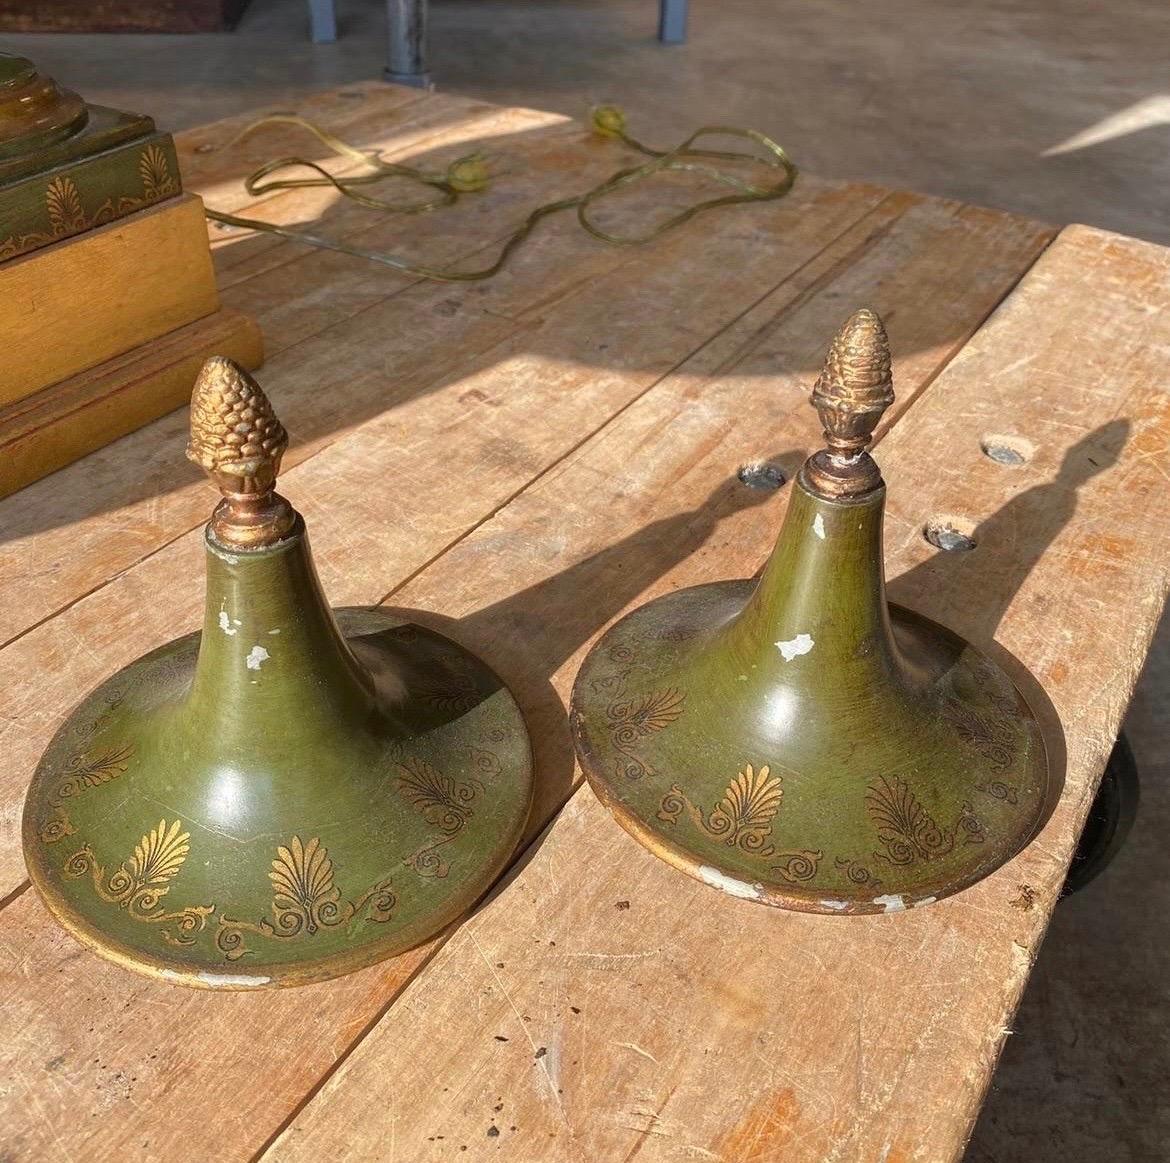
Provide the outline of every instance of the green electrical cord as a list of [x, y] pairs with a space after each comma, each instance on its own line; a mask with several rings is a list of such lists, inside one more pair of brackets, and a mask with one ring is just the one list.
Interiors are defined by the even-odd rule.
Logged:
[[[625, 116], [619, 108], [607, 104], [591, 111], [591, 127], [599, 135], [614, 138], [651, 160], [622, 170], [580, 195], [540, 205], [503, 243], [494, 262], [476, 271], [440, 269], [410, 262], [391, 254], [355, 246], [254, 219], [205, 208], [206, 217], [218, 223], [250, 229], [372, 261], [416, 277], [447, 282], [478, 282], [496, 275], [543, 218], [572, 208], [581, 226], [592, 236], [613, 245], [644, 244], [702, 213], [723, 206], [780, 199], [792, 189], [798, 170], [779, 145], [758, 131], [722, 126], [702, 127], [673, 149], [659, 152], [628, 135]], [[411, 214], [427, 212], [453, 204], [463, 195], [483, 190], [491, 179], [485, 159], [477, 153], [457, 159], [441, 174], [383, 161], [376, 151], [359, 150], [303, 118], [276, 114], [248, 125], [228, 146], [263, 126], [280, 123], [296, 125], [311, 133], [336, 154], [368, 166], [372, 172], [338, 178], [313, 161], [292, 157], [267, 162], [246, 179], [245, 188], [252, 197], [283, 189], [331, 186], [342, 195], [368, 208], [390, 213]], [[592, 207], [610, 195], [660, 172], [696, 172], [736, 191], [689, 206], [643, 234], [620, 236], [603, 230], [590, 218]], [[404, 177], [435, 191], [435, 196], [411, 202], [387, 202], [357, 190], [392, 177]], [[781, 172], [773, 184], [751, 184], [708, 163], [716, 161], [752, 162]], [[697, 148], [696, 142], [711, 136], [742, 138], [762, 149], [743, 152]], [[293, 167], [315, 171], [316, 177], [271, 179], [272, 174]]]

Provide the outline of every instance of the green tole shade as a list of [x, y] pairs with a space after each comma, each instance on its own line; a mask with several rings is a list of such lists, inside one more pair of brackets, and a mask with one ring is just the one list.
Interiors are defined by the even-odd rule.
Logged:
[[192, 409], [204, 426], [192, 438], [192, 456], [210, 470], [226, 496], [206, 534], [207, 589], [204, 628], [159, 648], [113, 676], [86, 698], [56, 735], [39, 765], [25, 805], [24, 846], [31, 877], [56, 918], [86, 945], [121, 964], [184, 984], [215, 988], [249, 988], [306, 983], [346, 973], [419, 944], [469, 909], [500, 873], [522, 834], [531, 799], [531, 755], [526, 731], [512, 696], [487, 666], [450, 640], [380, 610], [328, 609], [317, 579], [303, 522], [272, 489], [285, 437], [266, 400], [248, 375], [227, 360], [212, 360], [202, 374]]
[[813, 395], [826, 430], [827, 448], [810, 459], [796, 482], [778, 543], [759, 581], [728, 581], [678, 591], [643, 606], [614, 625], [587, 656], [572, 692], [572, 722], [580, 761], [595, 791], [623, 826], [656, 854], [694, 877], [733, 895], [786, 908], [832, 914], [889, 912], [929, 903], [974, 883], [1011, 858], [1033, 835], [1046, 809], [1049, 772], [1044, 740], [1029, 706], [999, 665], [948, 630], [886, 601], [882, 559], [883, 482], [865, 447], [892, 394], [887, 340], [878, 316], [863, 310], [839, 332]]

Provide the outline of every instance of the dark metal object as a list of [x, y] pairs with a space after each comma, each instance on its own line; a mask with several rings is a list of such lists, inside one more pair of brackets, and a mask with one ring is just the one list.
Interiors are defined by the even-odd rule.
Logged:
[[1032, 711], [1000, 665], [947, 629], [886, 601], [882, 565], [882, 520], [885, 486], [865, 447], [891, 397], [887, 336], [876, 314], [854, 314], [834, 341], [813, 397], [827, 434], [828, 448], [810, 458], [797, 480], [777, 546], [759, 580], [715, 583], [672, 593], [636, 610], [611, 628], [587, 656], [573, 689], [571, 719], [580, 762], [592, 786], [623, 826], [657, 855], [706, 883], [733, 895], [783, 907], [828, 914], [890, 912], [929, 903], [974, 883], [1011, 858], [1033, 836], [1050, 802], [1046, 746]]
[[509, 691], [483, 662], [450, 640], [379, 609], [330, 611], [319, 588], [303, 521], [273, 489], [286, 437], [265, 396], [247, 374], [226, 360], [212, 360], [196, 384], [190, 453], [218, 482], [225, 497], [205, 535], [207, 588], [203, 631], [163, 645], [104, 682], [75, 709], [44, 753], [26, 800], [22, 837], [29, 874], [53, 915], [85, 945], [124, 966], [185, 985], [232, 989], [303, 984], [361, 968], [426, 940], [474, 904], [502, 870], [524, 829], [531, 798], [531, 753], [524, 724]]
[[337, 39], [337, 27], [334, 2], [330, 0], [309, 0], [309, 6], [311, 38], [316, 43], [334, 43]]
[[1140, 779], [1132, 748], [1123, 732], [1118, 738], [1111, 753], [1072, 860], [1061, 895], [1065, 897], [1081, 890], [1104, 871], [1122, 848], [1135, 821], [1140, 801]]
[[431, 83], [427, 65], [427, 36], [428, 0], [387, 0], [388, 59], [383, 78], [389, 82], [423, 88], [429, 87]]
[[688, 0], [660, 0], [658, 36], [661, 42], [671, 44], [681, 44], [686, 42], [687, 34]]

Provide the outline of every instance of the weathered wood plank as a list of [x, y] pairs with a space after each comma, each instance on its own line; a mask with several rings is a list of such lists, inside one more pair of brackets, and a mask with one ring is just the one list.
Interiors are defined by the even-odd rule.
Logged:
[[[404, 297], [331, 330], [336, 343], [291, 351], [271, 360], [263, 380], [297, 445], [329, 449], [323, 465], [304, 458], [281, 478], [307, 516], [323, 514], [313, 539], [319, 568], [336, 604], [372, 604], [452, 544], [777, 285], [793, 279], [803, 287], [810, 261], [834, 268], [920, 198], [830, 189], [804, 201], [790, 228], [765, 256], [748, 257], [754, 232], [738, 243], [744, 262], [719, 283], [693, 287], [660, 258], [669, 247], [627, 252], [625, 264], [590, 280], [587, 257], [569, 284], [546, 279], [550, 256], [535, 251], [478, 297], [501, 309], [485, 310], [474, 302], [454, 315], [435, 311], [428, 295], [417, 301]], [[0, 776], [0, 814], [12, 827], [0, 829], [0, 893], [10, 891], [23, 877], [15, 809], [37, 756], [68, 709], [96, 679], [201, 620], [201, 527], [209, 512], [207, 484], [190, 487], [191, 530], [0, 651], [0, 743], [10, 758]], [[84, 525], [72, 535], [79, 551], [85, 537], [109, 568], [110, 541], [133, 540], [134, 531], [105, 527], [104, 546], [96, 530]], [[728, 240], [711, 235], [691, 240], [695, 263], [714, 263]], [[26, 591], [8, 586], [4, 596], [13, 607], [28, 600], [31, 577], [13, 572]], [[464, 321], [463, 350], [446, 345], [451, 318]], [[123, 464], [106, 448], [88, 458], [124, 472]], [[295, 403], [315, 398], [316, 426]], [[168, 593], [165, 607], [149, 601], [148, 593]], [[171, 438], [180, 455], [186, 441], [177, 431]], [[49, 540], [42, 533], [31, 540], [34, 549]], [[614, 351], [598, 358], [600, 344]]]
[[[633, 251], [602, 246], [569, 221], [552, 224], [503, 274], [486, 284], [455, 286], [417, 283], [358, 259], [312, 252], [230, 290], [224, 300], [259, 318], [271, 354], [282, 336], [296, 348], [270, 358], [265, 375], [287, 425], [298, 437], [285, 463], [294, 466], [372, 412], [444, 381], [457, 355], [481, 352], [510, 333], [523, 333], [561, 298], [586, 291], [591, 282], [628, 264], [639, 253], [666, 264], [694, 238], [725, 238], [729, 260], [745, 255], [745, 278], [762, 280], [752, 298], [781, 279], [790, 262], [798, 263], [884, 196], [881, 190], [807, 180], [790, 198], [775, 206], [750, 208], [694, 224], [648, 248]], [[0, 600], [0, 642], [7, 641], [204, 519], [205, 505], [195, 470], [182, 459], [184, 416], [175, 413], [0, 503], [0, 577], [28, 581], [17, 601], [7, 593]], [[497, 230], [510, 228], [530, 203], [574, 189], [578, 180], [607, 173], [613, 157], [583, 141], [558, 141], [548, 158], [476, 203], [480, 210], [455, 216], [444, 252], [453, 257], [482, 246]], [[662, 190], [644, 188], [617, 206], [620, 221], [639, 222], [658, 204]], [[440, 216], [431, 215], [418, 243], [439, 227]], [[376, 329], [384, 335], [380, 349], [369, 348], [366, 338]], [[718, 289], [708, 285], [697, 292], [718, 299]], [[793, 234], [795, 247], [788, 251], [784, 235]], [[357, 314], [353, 327], [335, 326]], [[330, 390], [337, 383], [346, 385], [343, 395]]]
[[[124, 973], [80, 951], [53, 927], [30, 891], [0, 913], [0, 977], [23, 1031], [0, 1069], [12, 1078], [0, 1113], [24, 1157], [84, 1149], [92, 1159], [149, 1157], [170, 1152], [204, 1158], [240, 1158], [258, 1150], [293, 1112], [313, 1085], [362, 1035], [429, 953], [428, 949], [332, 984], [280, 994], [225, 997], [175, 990]], [[800, 403], [826, 327], [858, 299], [875, 299], [892, 316], [905, 398], [929, 381], [1014, 281], [1046, 237], [1034, 224], [903, 195], [889, 198], [816, 255], [633, 406], [631, 414], [668, 392], [667, 417], [679, 413], [665, 440], [656, 422], [632, 455], [663, 466], [673, 455], [681, 506], [694, 503], [695, 513], [663, 521], [641, 547], [633, 539], [595, 577], [632, 599], [652, 578], [659, 552], [676, 556], [708, 529], [762, 542], [775, 517], [755, 510], [754, 524], [745, 524], [755, 494], [725, 477], [748, 455], [775, 451], [764, 435], [780, 433], [790, 415], [804, 425], [775, 438], [806, 445], [813, 428]], [[317, 558], [331, 596], [338, 602], [376, 601], [435, 553], [428, 538], [458, 538], [464, 522], [449, 518], [463, 491], [481, 491], [481, 507], [502, 471], [518, 461], [534, 474], [532, 433], [519, 430], [561, 427], [572, 394], [598, 390], [590, 384], [640, 376], [654, 348], [633, 319], [621, 320], [624, 300], [600, 286], [607, 310], [576, 298], [565, 304], [582, 336], [620, 343], [628, 369], [591, 367], [562, 337], [552, 346], [517, 340], [465, 378], [450, 393], [461, 409], [439, 392], [367, 424], [287, 474], [286, 487], [313, 527]], [[576, 490], [577, 525], [555, 509], [529, 519], [525, 494], [503, 509], [525, 530], [500, 542], [500, 564], [484, 571], [486, 526], [474, 554], [445, 554], [418, 576], [455, 615], [517, 593], [516, 622], [488, 618], [477, 637], [471, 617], [454, 627], [456, 635], [486, 644], [517, 683], [528, 711], [539, 710], [542, 677], [562, 663], [597, 625], [581, 626], [593, 590], [589, 568], [541, 598], [544, 569], [552, 574], [607, 544], [619, 521], [635, 530], [659, 512], [659, 490], [635, 496], [636, 469], [626, 466], [608, 484], [592, 475]], [[74, 688], [192, 622], [199, 602], [199, 547], [195, 535], [154, 556], [16, 643], [46, 672], [67, 668], [70, 675], [23, 699], [15, 744], [39, 729], [39, 707], [61, 714]], [[685, 256], [646, 283], [671, 320], [684, 313], [664, 284], [671, 276], [693, 300]], [[29, 1094], [45, 1107], [50, 1064], [53, 1080], [73, 1105], [71, 1119], [38, 1116]], [[141, 1120], [106, 1118], [100, 1131], [85, 1125], [89, 1108], [106, 1113], [149, 1104], [149, 1134]], [[509, 636], [533, 639], [530, 670], [512, 675], [520, 662]], [[483, 433], [471, 460], [461, 456], [462, 441], [450, 438], [474, 425]], [[538, 587], [531, 597], [550, 617], [527, 622], [524, 586]], [[712, 270], [715, 254], [689, 246], [693, 269]], [[706, 394], [723, 381], [719, 407], [707, 411]], [[436, 432], [448, 440], [441, 458], [427, 442]], [[720, 484], [712, 516], [700, 499]], [[337, 522], [337, 512], [353, 508], [354, 522]], [[157, 610], [156, 594], [168, 593], [168, 610]], [[218, 1112], [215, 1118], [189, 1118], [191, 1110]], [[572, 468], [554, 470], [542, 478], [552, 483]], [[614, 405], [597, 408], [599, 425]], [[257, 1073], [256, 1061], [280, 1064]]]
[[[574, 795], [515, 878], [449, 941], [265, 1155], [266, 1160], [335, 1159], [373, 1153], [392, 1133], [399, 1156], [419, 1160], [496, 1155], [511, 1159], [772, 1160], [948, 1160], [960, 1156], [1164, 601], [1170, 576], [1170, 532], [1154, 503], [1170, 471], [1170, 400], [1161, 381], [1162, 353], [1170, 339], [1170, 251], [1076, 227], [1064, 233], [1005, 304], [894, 429], [879, 451], [891, 494], [887, 553], [895, 596], [986, 644], [992, 633], [1041, 683], [1063, 728], [1068, 780], [1058, 809], [1038, 839], [1012, 863], [974, 889], [915, 913], [843, 919], [774, 912], [700, 887], [645, 852], [612, 822], [586, 788]], [[695, 472], [688, 432], [719, 448], [729, 386], [711, 382], [688, 396], [672, 379], [445, 558], [429, 589], [417, 579], [402, 597], [475, 609], [476, 580], [463, 601], [451, 584], [518, 559], [534, 568], [545, 533], [582, 528], [598, 556], [560, 572], [556, 561], [537, 565], [545, 583], [469, 615], [464, 624], [500, 640], [557, 622], [565, 593], [602, 602], [601, 621], [631, 593], [606, 601], [624, 560], [640, 561], [650, 593], [755, 568], [776, 523], [744, 508], [732, 527], [694, 504], [722, 474]], [[920, 531], [937, 512], [974, 522], [978, 547], [967, 555], [933, 554]], [[1033, 448], [1027, 464], [1009, 469], [983, 455], [980, 440], [997, 434], [1027, 439]], [[631, 497], [656, 497], [665, 521], [651, 526]], [[691, 532], [694, 553], [672, 569], [674, 541]], [[552, 671], [553, 690], [563, 697], [572, 664]], [[606, 542], [625, 534], [611, 562], [597, 566]], [[712, 458], [726, 472], [736, 444]]]

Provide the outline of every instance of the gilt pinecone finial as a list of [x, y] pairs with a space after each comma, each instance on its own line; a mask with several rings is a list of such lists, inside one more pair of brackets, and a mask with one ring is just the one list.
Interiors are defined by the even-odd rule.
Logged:
[[214, 356], [206, 361], [196, 381], [191, 400], [188, 458], [204, 468], [223, 495], [208, 527], [214, 540], [236, 549], [256, 549], [275, 544], [292, 530], [297, 516], [288, 502], [275, 491], [276, 478], [289, 440], [265, 393], [245, 370], [226, 357]]
[[881, 474], [866, 451], [882, 415], [894, 401], [889, 341], [881, 318], [866, 307], [854, 313], [836, 333], [810, 396], [823, 427], [826, 447], [809, 461], [810, 478], [824, 495], [843, 497], [856, 495], [881, 485]]
[[276, 416], [266, 395], [253, 378], [241, 367], [226, 357], [214, 356], [206, 361], [196, 381], [191, 402], [191, 429], [187, 455], [213, 477], [222, 490], [237, 493], [255, 493], [267, 491], [273, 487], [288, 440], [286, 431]]

